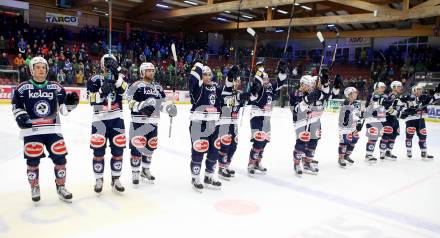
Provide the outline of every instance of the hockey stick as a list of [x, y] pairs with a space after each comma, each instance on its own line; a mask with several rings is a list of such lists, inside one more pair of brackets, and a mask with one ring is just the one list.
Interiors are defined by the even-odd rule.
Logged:
[[[251, 62], [251, 70], [250, 72], [248, 84], [250, 83], [251, 76], [253, 71], [256, 54], [257, 45], [258, 41], [258, 37], [255, 31], [251, 28], [247, 28], [247, 32], [254, 38], [254, 45], [253, 54]], [[244, 114], [245, 107], [247, 106], [247, 102], [245, 102], [245, 103], [241, 110], [242, 110], [241, 115], [240, 122], [240, 126], [242, 125]], [[247, 87], [246, 88], [247, 90]]]
[[[237, 25], [236, 31], [238, 35], [239, 26], [240, 22], [241, 10], [241, 5], [243, 0], [240, 0], [238, 8]], [[234, 64], [237, 65], [237, 59], [238, 49], [237, 44], [236, 42], [235, 49]]]
[[[177, 58], [175, 45], [176, 44], [172, 43], [171, 48], [173, 56], [173, 57], [175, 64], [174, 68], [175, 74], [173, 85], [172, 102], [173, 106], [175, 103], [174, 99], [176, 87], [177, 67]], [[173, 117], [169, 116], [170, 117], [169, 132], [169, 137], [171, 137], [172, 127]]]
[[[108, 0], [109, 11], [108, 14], [109, 22], [108, 39], [109, 37], [108, 52], [109, 56], [111, 57], [112, 38], [111, 36], [112, 28], [112, 0]], [[111, 108], [112, 100], [112, 93], [108, 93], [110, 94], [107, 97], [107, 107], [110, 111]], [[112, 79], [112, 75], [110, 72], [109, 77], [109, 81], [113, 80]]]
[[255, 62], [257, 46], [258, 41], [258, 37], [254, 29], [250, 28], [247, 28], [247, 32], [254, 38], [254, 45], [252, 58], [251, 63], [251, 67], [250, 76], [251, 76], [253, 71]]
[[[283, 57], [286, 57], [286, 53], [289, 40], [290, 36], [291, 28], [291, 24], [293, 19], [294, 13], [295, 8], [296, 0], [294, 0], [292, 4], [291, 14], [289, 22], [288, 30], [285, 45], [283, 55]], [[288, 77], [287, 82], [287, 92], [289, 100], [290, 102], [290, 81]], [[278, 63], [279, 64], [280, 60]]]
[[318, 84], [321, 76], [322, 66], [324, 62], [325, 55], [325, 51], [326, 45], [325, 40], [321, 32], [319, 30], [316, 35], [317, 35], [318, 40], [321, 42], [322, 46], [321, 59], [319, 67], [317, 81], [315, 83], [316, 87]]
[[333, 52], [331, 66], [330, 64], [329, 76], [330, 80], [332, 77], [331, 77], [333, 74], [333, 68], [335, 60], [338, 47], [338, 45], [340, 34], [338, 28], [335, 26], [329, 30], [333, 31], [333, 29], [336, 33], [336, 38], [335, 47]]
[[[321, 62], [319, 66], [318, 75], [317, 79], [315, 83], [315, 87], [317, 87], [319, 83], [320, 79], [321, 72], [322, 68], [322, 63], [323, 65], [324, 59], [325, 53], [324, 53], [326, 45], [325, 42], [325, 40], [321, 32], [319, 30], [316, 35], [317, 35], [318, 40], [321, 42], [322, 46], [321, 58]], [[311, 118], [311, 113], [308, 113], [306, 123], [307, 123], [306, 126], [305, 131], [308, 131], [309, 133], [310, 128], [310, 124], [309, 122]]]

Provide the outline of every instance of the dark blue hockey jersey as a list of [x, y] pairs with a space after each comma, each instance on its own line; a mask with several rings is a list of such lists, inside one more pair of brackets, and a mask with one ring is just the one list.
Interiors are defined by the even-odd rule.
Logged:
[[436, 94], [432, 96], [425, 94], [423, 94], [418, 97], [414, 95], [408, 95], [402, 99], [404, 103], [404, 108], [402, 109], [402, 113], [403, 111], [408, 115], [405, 119], [405, 121], [417, 120], [418, 119], [422, 118], [426, 118], [428, 113], [427, 106], [431, 104], [435, 101], [440, 99], [440, 95]]
[[[123, 96], [127, 88], [127, 83], [120, 79], [116, 82], [116, 86], [114, 92], [108, 96], [102, 97], [100, 93], [100, 89], [105, 79], [103, 75], [94, 75], [88, 80], [87, 85], [87, 89], [90, 103], [93, 107], [94, 113], [93, 121], [100, 120], [107, 120], [117, 118], [122, 118], [122, 104]], [[109, 98], [111, 101], [110, 107], [108, 106], [108, 102]]]
[[192, 68], [189, 80], [189, 88], [191, 103], [192, 103], [190, 120], [198, 120], [209, 121], [218, 120], [220, 115], [221, 88], [215, 83], [203, 84], [202, 77], [202, 71], [203, 65], [200, 63], [196, 63]]
[[[150, 83], [143, 81], [138, 81], [129, 86], [127, 93], [127, 99], [131, 113], [131, 122], [138, 123], [158, 123], [160, 116], [160, 112], [162, 107], [162, 103], [164, 103], [166, 95], [163, 89], [159, 84], [155, 83]], [[141, 104], [145, 104], [149, 106], [154, 106], [155, 109], [153, 113], [149, 116], [144, 115], [139, 111], [139, 107]]]
[[227, 82], [225, 86], [223, 88], [221, 95], [221, 112], [220, 119], [218, 123], [219, 124], [237, 124], [238, 122], [240, 108], [244, 106], [240, 99], [241, 91], [234, 91], [232, 86], [232, 82]]
[[[368, 96], [366, 101], [365, 108], [364, 118], [366, 123], [383, 122], [387, 121], [386, 120], [386, 111], [389, 106], [389, 99], [387, 95], [385, 94], [381, 94], [373, 93]], [[374, 113], [375, 115], [372, 114]]]
[[38, 83], [32, 80], [30, 80], [22, 83], [17, 86], [14, 91], [12, 101], [12, 108], [14, 116], [15, 117], [25, 113], [29, 114], [32, 124], [32, 128], [22, 129], [21, 134], [23, 136], [27, 136], [43, 134], [61, 133], [59, 114], [60, 106], [64, 104], [66, 94], [64, 88], [59, 83], [51, 81], [46, 81], [43, 83]]
[[302, 92], [298, 90], [293, 92], [290, 97], [290, 104], [294, 123], [296, 127], [302, 127], [308, 124], [318, 121], [321, 116], [324, 112], [325, 108], [325, 102], [331, 97], [330, 88], [326, 87], [321, 89], [316, 89], [309, 93], [305, 92]]
[[[285, 82], [277, 78], [276, 82], [270, 82], [264, 85], [261, 84], [260, 80], [256, 79], [252, 84], [251, 89], [251, 95], [249, 104], [251, 105], [251, 118], [259, 116], [271, 116], [272, 110], [272, 105], [273, 101], [277, 99], [279, 95], [279, 91]], [[255, 77], [263, 78], [263, 72], [257, 71]]]

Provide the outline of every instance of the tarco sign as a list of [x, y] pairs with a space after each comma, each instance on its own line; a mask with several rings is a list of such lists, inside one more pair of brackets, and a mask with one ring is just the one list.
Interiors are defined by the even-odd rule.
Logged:
[[371, 43], [370, 42], [370, 38], [364, 37], [352, 37], [347, 39], [347, 44], [350, 45], [367, 44]]
[[79, 22], [79, 18], [78, 16], [74, 16], [58, 14], [46, 12], [46, 23], [58, 24], [65, 25], [74, 26], [78, 26]]

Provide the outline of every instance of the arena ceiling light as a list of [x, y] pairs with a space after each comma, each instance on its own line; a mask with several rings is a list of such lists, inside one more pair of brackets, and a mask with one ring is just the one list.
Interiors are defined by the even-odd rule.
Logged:
[[248, 26], [247, 31], [248, 33], [254, 37], [256, 36], [256, 34], [255, 30], [249, 27]]
[[229, 11], [223, 11], [226, 13], [232, 13]]
[[288, 14], [288, 12], [280, 9], [277, 9], [277, 12], [284, 14]]
[[243, 15], [241, 16], [248, 19], [252, 19], [253, 17], [247, 15]]
[[190, 4], [195, 6], [199, 5], [195, 2], [193, 2], [191, 1], [185, 0], [184, 3]]
[[274, 31], [277, 33], [281, 33], [285, 31], [282, 29], [278, 29]]
[[302, 8], [306, 10], [310, 11], [313, 9], [307, 6], [301, 5]]
[[157, 7], [168, 9], [171, 8], [169, 6], [162, 4], [156, 4]]
[[216, 17], [217, 20], [225, 22], [232, 22], [226, 19], [221, 17]]

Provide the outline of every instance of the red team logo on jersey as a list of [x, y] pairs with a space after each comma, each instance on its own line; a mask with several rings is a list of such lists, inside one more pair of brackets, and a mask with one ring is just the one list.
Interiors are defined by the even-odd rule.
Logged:
[[134, 136], [131, 140], [131, 144], [136, 148], [144, 148], [146, 146], [147, 142], [145, 137], [143, 136]]
[[225, 145], [230, 145], [232, 141], [232, 136], [230, 135], [223, 135], [221, 138], [221, 143]]
[[124, 134], [120, 134], [116, 136], [113, 139], [113, 144], [119, 147], [124, 147], [126, 144], [126, 138]]
[[209, 142], [206, 140], [196, 140], [193, 144], [193, 148], [195, 151], [203, 153], [204, 152], [208, 151], [209, 147]]
[[415, 134], [416, 130], [416, 128], [414, 127], [408, 127], [407, 129], [407, 133], [412, 135]]
[[219, 150], [220, 148], [221, 150], [221, 139], [219, 138], [217, 138], [214, 143], [215, 148]]
[[264, 141], [266, 138], [266, 133], [262, 131], [258, 131], [254, 133], [253, 138], [257, 141]]
[[106, 142], [106, 140], [105, 136], [104, 136], [100, 134], [93, 134], [91, 137], [90, 143], [91, 147], [96, 148], [98, 148], [104, 146]]
[[36, 142], [29, 142], [24, 145], [24, 152], [26, 156], [31, 157], [38, 157], [42, 155], [44, 151], [44, 146], [42, 143]]
[[386, 134], [392, 134], [393, 132], [393, 128], [389, 126], [385, 126], [383, 129], [383, 132]]
[[371, 135], [378, 135], [378, 128], [374, 127], [370, 127], [372, 128], [368, 128], [368, 133]]
[[156, 137], [151, 138], [148, 142], [148, 146], [153, 149], [157, 148], [158, 142], [158, 138]]
[[67, 151], [64, 140], [62, 138], [51, 145], [51, 149], [52, 153], [56, 154], [57, 155], [63, 155], [67, 153]]
[[426, 128], [422, 128], [420, 131], [420, 134], [423, 135], [427, 135], [427, 131]]
[[310, 132], [304, 131], [300, 133], [299, 134], [299, 139], [302, 141], [306, 141], [304, 142], [310, 141], [311, 137], [311, 136]]
[[352, 141], [353, 139], [353, 133], [348, 133], [346, 136], [348, 140], [348, 141]]

